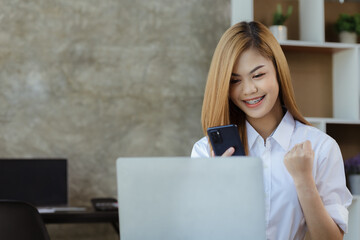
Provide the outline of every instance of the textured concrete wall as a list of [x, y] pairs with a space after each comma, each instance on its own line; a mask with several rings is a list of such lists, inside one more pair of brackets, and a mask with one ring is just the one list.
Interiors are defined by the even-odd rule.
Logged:
[[[203, 91], [211, 57], [218, 39], [230, 24], [230, 0], [187, 0], [183, 1], [163, 0], [75, 0], [0, 0], [0, 157], [64, 157], [69, 159], [69, 192], [71, 204], [90, 206], [90, 197], [116, 197], [116, 184], [115, 159], [120, 156], [174, 156], [189, 155], [193, 143], [202, 136], [200, 115]], [[68, 225], [48, 225], [52, 239], [118, 239], [108, 224], [98, 225], [72, 224]]]

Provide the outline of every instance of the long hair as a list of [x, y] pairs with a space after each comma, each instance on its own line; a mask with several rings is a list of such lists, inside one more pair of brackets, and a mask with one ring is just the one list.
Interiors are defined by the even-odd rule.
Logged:
[[206, 84], [203, 103], [201, 120], [204, 134], [207, 135], [206, 129], [210, 127], [231, 124], [237, 124], [238, 126], [240, 137], [244, 145], [245, 151], [247, 155], [249, 153], [245, 122], [246, 118], [245, 114], [229, 99], [229, 92], [230, 80], [233, 68], [236, 61], [243, 52], [252, 48], [257, 50], [260, 54], [273, 62], [277, 76], [277, 80], [279, 85], [279, 97], [281, 102], [293, 116], [297, 120], [307, 125], [310, 125], [301, 114], [296, 104], [291, 79], [290, 72], [286, 58], [279, 44], [268, 28], [259, 22], [254, 21], [252, 22], [241, 22], [230, 27], [222, 36], [215, 50], [210, 67]]

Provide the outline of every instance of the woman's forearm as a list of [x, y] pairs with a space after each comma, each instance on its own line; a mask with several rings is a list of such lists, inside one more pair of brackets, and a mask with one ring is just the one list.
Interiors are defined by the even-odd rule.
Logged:
[[311, 239], [315, 240], [320, 239], [343, 239], [343, 232], [333, 220], [328, 213], [325, 208], [316, 187], [314, 180], [312, 176], [308, 176], [308, 177], [296, 180], [294, 179], [299, 201], [303, 211], [308, 229], [308, 233]]

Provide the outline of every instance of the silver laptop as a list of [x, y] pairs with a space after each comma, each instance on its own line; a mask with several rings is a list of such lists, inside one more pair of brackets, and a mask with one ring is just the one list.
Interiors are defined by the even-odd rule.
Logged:
[[209, 240], [215, 239], [220, 240], [244, 239], [261, 240], [265, 239], [265, 207], [263, 179], [263, 167], [260, 159], [252, 157], [208, 158], [173, 157], [163, 157], [159, 158], [117, 158], [117, 180], [119, 209], [120, 239], [125, 240], [145, 239], [152, 240], [193, 239], [200, 240], [204, 239]]

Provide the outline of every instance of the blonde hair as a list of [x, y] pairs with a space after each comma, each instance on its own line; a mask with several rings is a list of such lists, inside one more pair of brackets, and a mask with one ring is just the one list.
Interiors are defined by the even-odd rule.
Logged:
[[210, 67], [206, 84], [203, 103], [201, 120], [204, 133], [207, 136], [207, 128], [217, 126], [231, 124], [237, 124], [238, 126], [240, 137], [244, 145], [246, 154], [248, 155], [248, 149], [245, 120], [247, 116], [229, 99], [229, 90], [230, 80], [234, 64], [240, 55], [245, 51], [251, 48], [256, 49], [259, 53], [273, 62], [276, 72], [279, 85], [279, 96], [281, 102], [293, 116], [297, 120], [305, 124], [310, 125], [301, 114], [296, 104], [291, 79], [290, 72], [286, 58], [279, 44], [267, 27], [257, 21], [251, 22], [241, 22], [230, 27], [222, 36], [215, 50]]

